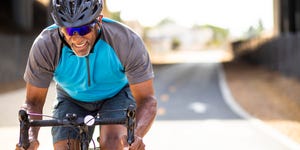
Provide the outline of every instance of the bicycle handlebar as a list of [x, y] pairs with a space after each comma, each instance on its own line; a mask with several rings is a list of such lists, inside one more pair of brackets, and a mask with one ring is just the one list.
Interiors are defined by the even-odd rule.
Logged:
[[[25, 110], [19, 110], [19, 111], [20, 133], [18, 146], [24, 148], [25, 150], [30, 146], [28, 132], [30, 127], [37, 127], [58, 126], [83, 126], [87, 125], [90, 126], [84, 120], [84, 118], [80, 117], [76, 117], [76, 114], [72, 114], [72, 116], [68, 116], [68, 113], [65, 119], [61, 119], [41, 120], [29, 120], [28, 114], [27, 114]], [[121, 124], [126, 125], [127, 129], [127, 141], [130, 146], [134, 141], [134, 137], [135, 117], [135, 107], [130, 105], [127, 109], [127, 113], [126, 117], [122, 118], [94, 118], [93, 117], [94, 121], [92, 125], [100, 125], [117, 124]]]
[[[60, 120], [56, 119], [48, 120], [33, 120], [29, 122], [30, 126], [33, 127], [39, 127], [56, 126], [69, 126], [67, 125], [76, 126], [81, 126], [86, 125], [83, 118], [78, 118], [77, 120], [71, 121], [66, 119]], [[112, 119], [108, 118], [104, 118], [100, 119], [101, 118], [95, 118], [95, 123], [92, 125], [99, 125], [116, 124], [126, 124], [126, 118], [116, 118]]]

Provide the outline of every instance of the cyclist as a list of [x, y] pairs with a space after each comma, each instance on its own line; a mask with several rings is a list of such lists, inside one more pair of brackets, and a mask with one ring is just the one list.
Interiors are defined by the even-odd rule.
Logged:
[[[133, 144], [129, 146], [126, 141], [127, 130], [125, 126], [121, 125], [109, 125], [101, 126], [100, 139], [101, 150], [119, 150], [124, 149], [137, 150], [141, 150], [145, 149], [143, 138], [150, 128], [156, 116], [157, 103], [154, 94], [153, 81], [154, 75], [149, 56], [141, 38], [137, 34], [127, 27], [113, 20], [104, 17], [101, 13], [103, 4], [102, 0], [53, 0], [51, 14], [55, 24], [44, 29], [36, 39], [32, 45], [23, 79], [26, 81], [26, 99], [23, 107], [27, 112], [34, 113], [42, 113], [49, 85], [52, 80], [56, 81], [57, 101], [53, 113], [54, 117], [63, 118], [68, 113], [74, 113], [82, 117], [88, 114], [92, 114], [96, 115], [98, 111], [122, 109], [132, 104], [137, 108], [136, 117], [135, 140]], [[53, 127], [52, 130], [54, 149], [60, 150], [65, 149], [70, 145], [72, 150], [76, 149], [79, 144], [77, 132], [67, 127]], [[38, 139], [38, 134], [39, 128], [33, 127], [29, 130], [30, 142], [30, 150], [37, 149], [39, 144]], [[124, 114], [112, 112], [107, 115], [110, 117], [117, 117]], [[30, 119], [43, 119], [39, 116], [30, 116]]]

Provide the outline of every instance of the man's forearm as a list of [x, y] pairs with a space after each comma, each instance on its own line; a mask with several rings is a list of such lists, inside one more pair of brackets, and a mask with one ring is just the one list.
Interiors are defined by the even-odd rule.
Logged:
[[157, 108], [157, 103], [155, 98], [153, 97], [151, 97], [147, 99], [149, 100], [145, 100], [145, 103], [140, 104], [137, 108], [136, 121], [136, 130], [135, 135], [142, 137], [148, 132], [152, 125], [156, 116]]
[[[22, 109], [26, 110], [27, 114], [28, 113], [30, 121], [31, 120], [42, 120], [42, 116], [40, 115], [33, 115], [30, 113], [38, 114], [42, 114], [43, 106], [43, 104], [31, 104], [30, 102], [26, 101], [24, 105], [23, 104]], [[38, 133], [40, 128], [38, 127], [30, 127], [29, 132], [29, 139], [30, 141], [34, 141], [38, 139]]]

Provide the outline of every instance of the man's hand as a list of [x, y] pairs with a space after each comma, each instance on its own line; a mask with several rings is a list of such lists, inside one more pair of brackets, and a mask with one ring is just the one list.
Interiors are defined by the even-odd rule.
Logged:
[[127, 136], [123, 136], [125, 137], [125, 142], [126, 140], [125, 144], [126, 142], [128, 146], [126, 147], [127, 149], [125, 150], [145, 150], [145, 145], [142, 138], [138, 136], [135, 136], [135, 140], [134, 141], [131, 145], [131, 146], [128, 145], [127, 140]]
[[18, 146], [18, 144], [16, 144], [16, 146], [15, 150], [24, 150], [24, 149]]
[[[30, 145], [28, 149], [26, 150], [37, 150], [39, 146], [39, 142], [36, 140], [31, 142], [30, 141]], [[24, 148], [18, 146], [18, 144], [16, 144], [16, 146], [15, 150], [24, 150]]]
[[129, 148], [129, 150], [145, 150], [145, 145], [142, 138], [138, 136], [135, 136], [135, 141], [133, 142]]

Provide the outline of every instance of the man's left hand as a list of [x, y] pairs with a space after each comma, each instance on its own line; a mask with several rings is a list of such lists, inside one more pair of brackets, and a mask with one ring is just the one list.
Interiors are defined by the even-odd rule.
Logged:
[[[142, 138], [138, 136], [135, 136], [134, 142], [130, 145], [132, 146], [128, 146], [129, 148], [129, 150], [145, 150], [145, 145]], [[126, 137], [126, 142], [127, 140], [127, 135]]]

